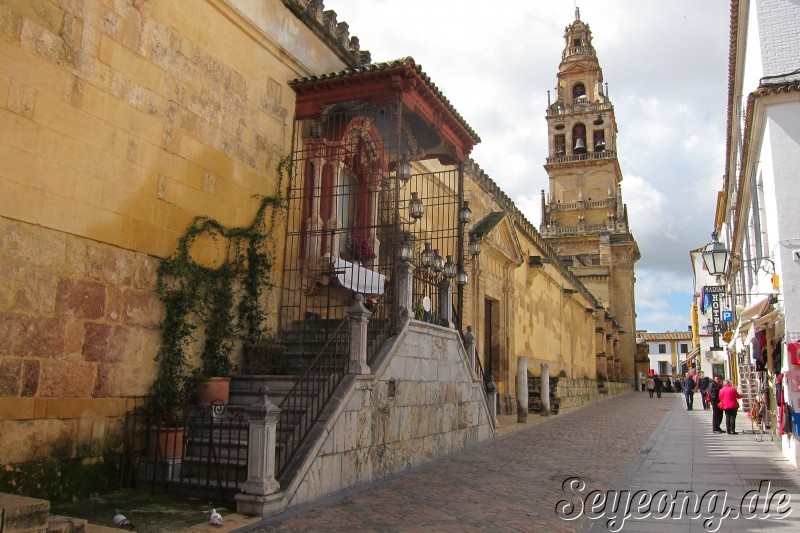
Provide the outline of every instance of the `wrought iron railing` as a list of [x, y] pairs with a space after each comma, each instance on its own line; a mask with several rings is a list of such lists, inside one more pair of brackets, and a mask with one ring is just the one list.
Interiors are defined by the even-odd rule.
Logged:
[[346, 317], [338, 325], [317, 354], [305, 372], [298, 380], [279, 405], [281, 410], [278, 422], [278, 433], [276, 439], [276, 478], [280, 479], [295, 453], [308, 435], [311, 429], [341, 381], [346, 371], [350, 346], [349, 323]]
[[181, 416], [167, 425], [163, 422], [152, 423], [146, 412], [140, 408], [128, 413], [125, 423], [123, 460], [121, 470], [120, 487], [134, 487], [152, 492], [163, 492], [181, 496], [232, 501], [240, 486], [247, 478], [247, 454], [249, 422], [242, 412], [220, 404], [208, 406], [189, 406]]

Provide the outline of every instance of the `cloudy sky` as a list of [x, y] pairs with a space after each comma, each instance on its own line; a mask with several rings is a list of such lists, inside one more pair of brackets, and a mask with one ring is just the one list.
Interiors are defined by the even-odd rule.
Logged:
[[[652, 331], [684, 330], [688, 325], [693, 280], [688, 251], [710, 241], [717, 190], [721, 188], [724, 165], [729, 19], [729, 0], [674, 0], [670, 2], [631, 0], [578, 0], [581, 19], [589, 25], [618, 124], [618, 156], [623, 174], [623, 199], [627, 203], [631, 227], [643, 257], [636, 265], [637, 328]], [[482, 169], [505, 190], [536, 228], [540, 223], [540, 191], [549, 187], [543, 165], [547, 156], [546, 106], [548, 90], [553, 91], [564, 42], [563, 31], [575, 17], [575, 0], [325, 0], [325, 7], [335, 11], [377, 63], [411, 55], [482, 139], [471, 155]]]

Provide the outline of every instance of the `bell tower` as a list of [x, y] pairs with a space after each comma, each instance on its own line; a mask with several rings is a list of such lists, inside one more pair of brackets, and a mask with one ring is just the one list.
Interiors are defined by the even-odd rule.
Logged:
[[580, 20], [580, 11], [576, 8], [575, 19], [564, 31], [565, 44], [557, 76], [557, 83], [553, 96], [549, 91], [546, 118], [548, 130], [548, 156], [545, 168], [549, 177], [549, 192], [542, 191], [542, 217], [540, 231], [561, 260], [605, 306], [604, 317], [614, 332], [609, 338], [608, 326], [603, 340], [598, 338], [597, 368], [599, 373], [610, 379], [627, 380], [634, 378], [635, 337], [634, 264], [640, 257], [638, 246], [629, 229], [626, 206], [623, 202], [621, 184], [623, 178], [617, 158], [617, 127], [614, 111], [592, 41], [590, 25]]

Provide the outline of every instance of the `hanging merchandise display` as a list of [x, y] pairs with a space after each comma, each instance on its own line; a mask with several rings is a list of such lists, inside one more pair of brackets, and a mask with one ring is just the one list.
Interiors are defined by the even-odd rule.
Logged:
[[800, 342], [796, 341], [787, 343], [787, 350], [789, 354], [789, 359], [791, 364], [796, 365], [800, 365]]

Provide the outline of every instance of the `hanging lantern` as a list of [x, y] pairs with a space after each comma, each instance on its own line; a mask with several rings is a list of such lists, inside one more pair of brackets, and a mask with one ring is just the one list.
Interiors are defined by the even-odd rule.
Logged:
[[400, 180], [404, 183], [408, 182], [412, 176], [412, 172], [410, 163], [406, 161], [401, 161], [397, 163], [397, 175]]
[[427, 241], [424, 245], [424, 249], [421, 255], [421, 263], [423, 267], [427, 268], [432, 266], [434, 254], [431, 248], [431, 243]]
[[447, 259], [444, 265], [443, 269], [445, 278], [451, 279], [455, 276], [457, 271], [455, 263], [452, 260], [452, 256], [447, 254]]
[[456, 284], [459, 286], [465, 286], [468, 282], [468, 276], [466, 272], [462, 269], [463, 270], [460, 270], [456, 276]]
[[400, 244], [400, 256], [401, 260], [411, 262], [413, 255], [413, 251], [412, 242], [410, 236], [406, 234]]
[[418, 197], [418, 192], [411, 192], [411, 199], [409, 203], [409, 213], [410, 217], [416, 221], [421, 218], [424, 214], [424, 206], [422, 202]]
[[469, 206], [469, 201], [464, 201], [461, 209], [459, 212], [459, 221], [463, 224], [467, 224], [471, 222], [472, 216], [472, 212]]
[[444, 268], [444, 261], [440, 254], [438, 249], [434, 249], [433, 258], [431, 265], [431, 268], [437, 273], [441, 272]]

